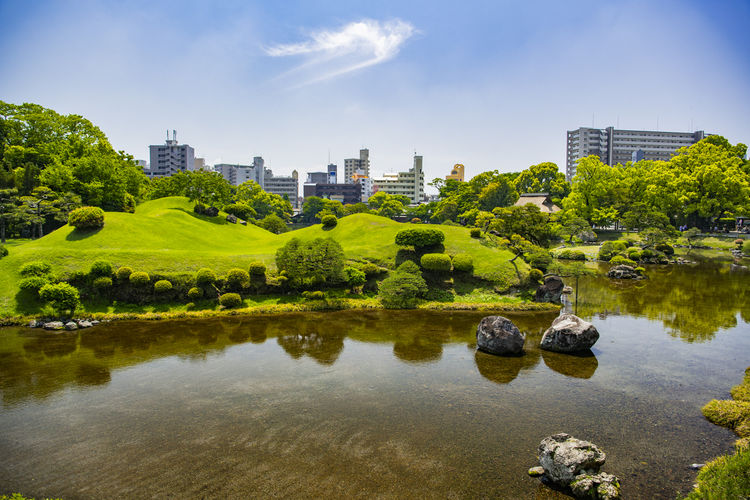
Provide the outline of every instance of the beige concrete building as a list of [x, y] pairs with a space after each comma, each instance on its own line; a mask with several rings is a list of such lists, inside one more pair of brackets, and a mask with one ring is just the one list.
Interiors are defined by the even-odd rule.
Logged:
[[398, 195], [404, 195], [408, 197], [412, 204], [420, 204], [424, 199], [424, 174], [422, 164], [423, 160], [422, 156], [414, 154], [413, 166], [408, 172], [388, 173], [382, 177], [373, 179], [373, 192], [383, 191], [389, 194]]

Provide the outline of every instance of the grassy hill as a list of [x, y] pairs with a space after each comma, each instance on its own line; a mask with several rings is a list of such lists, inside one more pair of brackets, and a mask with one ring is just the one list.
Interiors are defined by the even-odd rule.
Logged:
[[[150, 272], [191, 272], [203, 267], [210, 267], [220, 274], [233, 267], [246, 268], [251, 260], [261, 260], [273, 268], [275, 251], [293, 237], [308, 240], [320, 237], [332, 237], [342, 245], [348, 259], [371, 258], [385, 264], [393, 264], [399, 247], [394, 244], [395, 233], [409, 225], [372, 215], [358, 214], [342, 218], [333, 230], [323, 230], [320, 224], [280, 235], [276, 235], [254, 225], [243, 226], [227, 223], [222, 216], [213, 218], [194, 214], [191, 203], [184, 197], [170, 197], [142, 203], [133, 214], [110, 212], [106, 214], [104, 227], [99, 231], [82, 234], [67, 225], [42, 238], [11, 247], [9, 256], [0, 260], [0, 316], [13, 315], [16, 309], [15, 296], [17, 292], [18, 268], [27, 261], [44, 260], [53, 265], [53, 272], [62, 274], [77, 270], [88, 270], [92, 262], [102, 259], [110, 261], [115, 268], [123, 265]], [[477, 275], [489, 280], [507, 283], [515, 280], [516, 271], [509, 261], [512, 256], [509, 252], [483, 246], [479, 241], [470, 237], [467, 228], [440, 226], [445, 235], [445, 251], [450, 254], [467, 253], [473, 256]], [[518, 262], [519, 270], [524, 274], [528, 268], [524, 263]]]

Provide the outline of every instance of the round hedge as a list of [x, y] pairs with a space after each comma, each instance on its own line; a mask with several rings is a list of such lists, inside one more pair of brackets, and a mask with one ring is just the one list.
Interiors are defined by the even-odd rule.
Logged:
[[220, 305], [224, 307], [229, 309], [236, 308], [242, 305], [242, 300], [239, 294], [235, 293], [225, 293], [219, 297], [219, 301]]
[[617, 255], [613, 257], [609, 261], [611, 265], [627, 265], [632, 267], [636, 267], [637, 263], [634, 261], [625, 257], [620, 255]]
[[346, 278], [348, 286], [352, 287], [352, 288], [364, 285], [367, 280], [365, 273], [360, 270], [350, 266], [344, 267], [344, 274]]
[[529, 281], [534, 282], [540, 282], [543, 278], [543, 272], [540, 270], [535, 268], [531, 268], [529, 272], [528, 277], [529, 277]]
[[20, 280], [18, 284], [19, 288], [24, 291], [29, 292], [38, 293], [40, 289], [44, 286], [49, 283], [48, 278], [41, 276], [30, 276]]
[[266, 267], [264, 263], [256, 261], [249, 264], [249, 274], [254, 276], [258, 276], [265, 275]]
[[228, 271], [225, 282], [227, 287], [231, 289], [235, 289], [244, 288], [248, 286], [250, 281], [249, 273], [243, 269], [237, 268], [233, 268]]
[[395, 237], [395, 243], [400, 246], [412, 246], [416, 248], [420, 248], [430, 246], [437, 245], [443, 242], [445, 238], [445, 236], [443, 232], [436, 229], [428, 228], [414, 228], [412, 229], [405, 229], [398, 232]]
[[203, 268], [196, 273], [195, 280], [197, 284], [203, 286], [212, 284], [217, 280], [216, 275], [211, 269]]
[[199, 299], [203, 297], [204, 293], [202, 289], [197, 287], [193, 287], [188, 290], [187, 294], [188, 298], [194, 301]]
[[667, 243], [660, 243], [655, 246], [655, 249], [665, 254], [666, 255], [673, 255], [674, 253], [674, 248], [670, 245]]
[[117, 270], [116, 275], [118, 279], [124, 281], [124, 280], [128, 280], [133, 271], [130, 267], [124, 266], [122, 267], [121, 267]]
[[39, 295], [42, 300], [50, 303], [55, 310], [61, 314], [69, 311], [72, 315], [80, 303], [80, 298], [78, 290], [74, 287], [66, 283], [58, 283], [54, 284], [48, 284], [42, 287], [39, 291]]
[[430, 253], [422, 256], [420, 260], [421, 265], [425, 270], [440, 272], [451, 272], [451, 259], [447, 254], [437, 253]]
[[586, 256], [584, 252], [580, 250], [570, 249], [563, 249], [556, 254], [558, 259], [571, 260], [586, 261]]
[[0, 245], [0, 258], [4, 257], [8, 255], [8, 251], [7, 248], [2, 245]]
[[322, 217], [321, 221], [323, 228], [329, 229], [334, 228], [337, 224], [337, 219], [335, 215], [326, 215]]
[[154, 291], [157, 293], [165, 293], [172, 290], [173, 286], [171, 282], [167, 280], [158, 280], [154, 285]]
[[20, 268], [19, 273], [20, 275], [25, 277], [36, 276], [44, 276], [48, 275], [51, 271], [51, 266], [49, 263], [40, 261], [33, 261], [25, 264]]
[[479, 228], [471, 228], [470, 231], [470, 236], [473, 238], [480, 238], [481, 236], [481, 229]]
[[361, 268], [362, 272], [364, 272], [367, 278], [368, 277], [369, 278], [377, 275], [380, 274], [380, 269], [376, 264], [372, 263], [365, 263]]
[[102, 276], [97, 278], [93, 282], [93, 288], [100, 290], [105, 290], [111, 288], [113, 285], [112, 279], [107, 276]]
[[90, 269], [90, 275], [95, 276], [111, 276], [113, 271], [111, 263], [107, 261], [97, 261], [93, 263]]
[[132, 285], [137, 286], [143, 286], [147, 285], [150, 281], [150, 277], [147, 272], [137, 271], [139, 272], [134, 272], [129, 276], [129, 280]]
[[402, 263], [396, 270], [397, 273], [416, 274], [421, 274], [421, 271], [418, 265], [414, 261], [408, 260]]
[[88, 206], [86, 207], [81, 207], [72, 211], [69, 215], [68, 220], [68, 224], [78, 229], [94, 229], [103, 227], [105, 214], [101, 208]]
[[628, 250], [628, 258], [634, 261], [638, 261], [642, 258], [642, 253], [639, 249], [633, 248], [629, 249]]
[[453, 257], [452, 261], [454, 270], [461, 272], [470, 273], [474, 271], [473, 258], [468, 254], [458, 254]]

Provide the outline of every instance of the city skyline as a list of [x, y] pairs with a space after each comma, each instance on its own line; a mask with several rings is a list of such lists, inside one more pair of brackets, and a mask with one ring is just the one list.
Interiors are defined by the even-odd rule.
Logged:
[[539, 162], [552, 161], [565, 171], [566, 131], [583, 127], [678, 131], [705, 130], [721, 134], [734, 143], [750, 141], [748, 90], [750, 64], [744, 52], [743, 29], [750, 17], [750, 5], [736, 0], [713, 5], [690, 1], [653, 4], [638, 1], [559, 3], [474, 2], [460, 6], [447, 3], [330, 3], [325, 5], [225, 2], [218, 6], [206, 2], [166, 3], [92, 1], [83, 3], [1, 1], [0, 17], [6, 21], [0, 40], [0, 62], [5, 71], [0, 83], [0, 98], [10, 102], [34, 102], [62, 113], [82, 114], [102, 129], [115, 147], [140, 158], [170, 130], [177, 129], [180, 142], [190, 144], [207, 163], [243, 163], [262, 155], [277, 174], [325, 169], [329, 158], [340, 166], [362, 148], [370, 149], [373, 174], [407, 170], [415, 150], [424, 157], [425, 179], [444, 178], [455, 163], [465, 164], [467, 180], [483, 170], [517, 171]]

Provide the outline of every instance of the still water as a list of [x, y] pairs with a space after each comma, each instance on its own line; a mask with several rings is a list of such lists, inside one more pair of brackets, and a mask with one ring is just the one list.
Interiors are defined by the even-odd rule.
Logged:
[[536, 462], [536, 446], [545, 435], [563, 431], [598, 444], [608, 455], [604, 470], [620, 477], [625, 498], [672, 498], [689, 490], [696, 474], [688, 466], [731, 450], [734, 434], [704, 421], [699, 408], [713, 397], [725, 398], [750, 362], [750, 274], [730, 272], [727, 264], [650, 269], [651, 280], [619, 285], [600, 277], [581, 279], [577, 312], [595, 324], [602, 335], [591, 356], [579, 357], [539, 351], [538, 342], [556, 313], [507, 315], [528, 335], [525, 357], [501, 358], [475, 352], [475, 328], [484, 313], [391, 312], [344, 312], [172, 322], [120, 322], [71, 333], [54, 334], [23, 328], [0, 329], [0, 493], [15, 491], [36, 497], [91, 498], [212, 497], [563, 498], [525, 474]]

